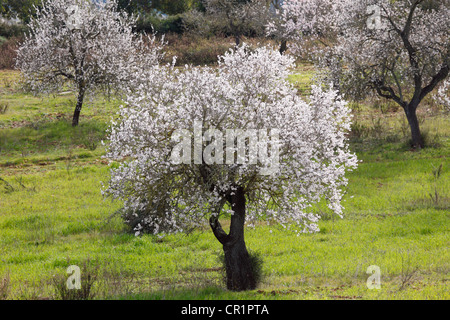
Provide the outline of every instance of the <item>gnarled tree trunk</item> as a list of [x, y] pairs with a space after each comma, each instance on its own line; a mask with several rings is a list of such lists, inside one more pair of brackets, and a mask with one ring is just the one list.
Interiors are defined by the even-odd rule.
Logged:
[[245, 210], [245, 206], [246, 202], [244, 189], [240, 186], [233, 194], [229, 196], [227, 200], [231, 204], [233, 212], [231, 218], [230, 231], [227, 235], [223, 230], [219, 222], [217, 217], [213, 216], [210, 220], [211, 227], [216, 237], [223, 246], [225, 258], [226, 278], [227, 289], [235, 291], [251, 290], [256, 288], [256, 281], [254, 272], [250, 257], [245, 245], [244, 236]]

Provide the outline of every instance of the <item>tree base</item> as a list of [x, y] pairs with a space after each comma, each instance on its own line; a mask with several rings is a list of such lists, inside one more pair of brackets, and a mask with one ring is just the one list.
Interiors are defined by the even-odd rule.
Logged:
[[254, 267], [249, 254], [246, 248], [244, 240], [232, 245], [224, 245], [224, 254], [226, 277], [227, 290], [237, 291], [252, 290], [256, 288], [257, 284]]

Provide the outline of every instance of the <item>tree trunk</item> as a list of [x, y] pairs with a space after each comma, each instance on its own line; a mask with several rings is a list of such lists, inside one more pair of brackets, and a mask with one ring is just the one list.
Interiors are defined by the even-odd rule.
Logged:
[[235, 46], [238, 47], [239, 47], [241, 40], [241, 38], [240, 34], [235, 34]]
[[77, 102], [73, 117], [72, 124], [73, 127], [78, 126], [80, 113], [81, 111], [85, 93], [84, 89], [80, 89], [78, 95]]
[[238, 291], [251, 290], [256, 288], [256, 282], [250, 259], [244, 240], [228, 245], [226, 243], [223, 247], [225, 255], [226, 279], [227, 289], [234, 291]]
[[424, 147], [424, 143], [423, 138], [421, 134], [419, 124], [416, 113], [417, 105], [410, 103], [410, 104], [406, 106], [405, 111], [408, 122], [410, 127], [411, 133], [411, 146], [414, 148], [422, 148]]
[[279, 51], [281, 55], [285, 54], [283, 53], [286, 52], [287, 48], [287, 42], [286, 40], [282, 40], [281, 44], [280, 45]]
[[227, 289], [235, 291], [251, 290], [256, 288], [256, 279], [250, 257], [245, 244], [244, 238], [245, 206], [246, 201], [244, 189], [240, 186], [228, 200], [232, 207], [233, 213], [231, 217], [230, 231], [228, 235], [223, 231], [217, 219], [213, 218], [209, 220], [212, 229], [218, 240], [222, 243], [225, 257], [226, 279]]

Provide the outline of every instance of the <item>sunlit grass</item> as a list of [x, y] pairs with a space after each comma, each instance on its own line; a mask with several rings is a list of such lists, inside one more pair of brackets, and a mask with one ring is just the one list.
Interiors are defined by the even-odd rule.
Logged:
[[[425, 118], [424, 127], [439, 131], [439, 145], [418, 151], [411, 151], [403, 138], [387, 142], [386, 137], [353, 139], [351, 147], [356, 151], [361, 162], [359, 168], [348, 175], [349, 182], [344, 204], [345, 214], [343, 219], [325, 212], [319, 224], [321, 231], [316, 234], [295, 235], [278, 226], [260, 226], [246, 229], [246, 243], [249, 249], [260, 253], [264, 259], [262, 284], [256, 290], [240, 293], [227, 292], [222, 283], [218, 255], [222, 248], [208, 228], [188, 234], [169, 235], [163, 238], [150, 235], [136, 237], [126, 229], [117, 212], [122, 203], [102, 198], [100, 189], [109, 180], [109, 164], [100, 157], [105, 153], [101, 144], [110, 114], [114, 114], [118, 104], [106, 102], [99, 108], [87, 108], [78, 128], [70, 126], [71, 97], [37, 98], [1, 86], [2, 77], [9, 79], [18, 75], [0, 72], [0, 87], [12, 108], [4, 115], [0, 115], [0, 185], [0, 279], [8, 274], [10, 278], [9, 299], [58, 298], [52, 280], [55, 274], [64, 274], [69, 264], [82, 265], [88, 260], [99, 267], [95, 287], [98, 298], [141, 299], [449, 299], [450, 244], [450, 176], [448, 119], [439, 112]], [[381, 268], [381, 290], [369, 290], [365, 284], [369, 275], [365, 272], [371, 264]], [[299, 87], [308, 88], [310, 73], [292, 77]], [[370, 127], [369, 108], [365, 105], [355, 114], [360, 115], [362, 123]], [[432, 173], [441, 163], [443, 168], [438, 180], [433, 177]], [[392, 134], [401, 134], [400, 127], [392, 127]], [[431, 197], [436, 191], [440, 195], [437, 202]], [[61, 113], [59, 119], [47, 115]], [[408, 274], [413, 275], [402, 287]]]

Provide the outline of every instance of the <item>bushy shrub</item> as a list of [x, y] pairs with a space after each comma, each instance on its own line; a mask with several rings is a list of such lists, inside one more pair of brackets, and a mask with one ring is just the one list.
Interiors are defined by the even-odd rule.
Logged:
[[[169, 33], [165, 35], [165, 40], [167, 44], [165, 47], [166, 50], [164, 58], [164, 63], [171, 63], [174, 56], [177, 57], [176, 64], [178, 66], [182, 66], [189, 64], [200, 66], [205, 65], [216, 65], [219, 57], [235, 46], [235, 39], [232, 37], [216, 36], [206, 37], [188, 32], [187, 32], [182, 35]], [[248, 38], [244, 40], [248, 43], [249, 48], [256, 48], [265, 45], [274, 46], [275, 42], [272, 40], [264, 38]]]
[[139, 32], [153, 33], [154, 32], [161, 34], [172, 33], [181, 34], [184, 32], [183, 21], [182, 15], [178, 14], [178, 15], [163, 16], [155, 14], [147, 14], [139, 18], [136, 25], [136, 31]]
[[14, 37], [0, 43], [0, 69], [13, 69], [15, 64], [15, 61], [17, 54], [18, 45], [20, 41], [20, 39]]
[[176, 65], [181, 66], [186, 64], [201, 65], [207, 65], [216, 64], [219, 55], [222, 55], [233, 46], [233, 40], [228, 38], [218, 37], [208, 39], [190, 34], [181, 35], [169, 34], [165, 37], [167, 44], [167, 52], [164, 61], [170, 63], [175, 55], [177, 58]]
[[0, 23], [0, 36], [7, 38], [16, 37], [20, 37], [24, 35], [27, 32], [28, 28], [24, 25], [20, 24], [16, 24]]

